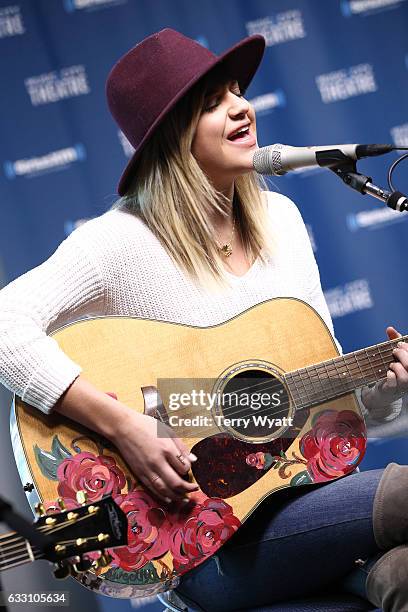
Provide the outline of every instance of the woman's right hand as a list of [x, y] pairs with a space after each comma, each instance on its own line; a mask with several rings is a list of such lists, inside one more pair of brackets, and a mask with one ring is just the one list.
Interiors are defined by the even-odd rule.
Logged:
[[186, 494], [196, 491], [200, 488], [184, 478], [191, 468], [191, 464], [196, 458], [175, 434], [173, 430], [152, 417], [141, 414], [114, 398], [113, 394], [100, 391], [95, 386], [80, 375], [69, 387], [54, 406], [54, 410], [96, 432], [111, 441], [116, 447], [134, 475], [148, 489], [167, 504], [174, 500], [186, 499]]
[[177, 500], [186, 499], [187, 494], [200, 489], [195, 483], [191, 483], [185, 478], [191, 468], [191, 463], [197, 459], [176, 435], [171, 428], [150, 416], [141, 414], [127, 408], [120, 419], [111, 439], [134, 475], [141, 483], [155, 495], [166, 503]]

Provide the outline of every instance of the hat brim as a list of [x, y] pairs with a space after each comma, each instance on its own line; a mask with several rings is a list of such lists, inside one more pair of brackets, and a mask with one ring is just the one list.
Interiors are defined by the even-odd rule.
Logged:
[[265, 45], [265, 41], [263, 37], [259, 35], [255, 35], [244, 39], [219, 56], [214, 56], [214, 63], [200, 71], [185, 85], [162, 111], [148, 130], [129, 161], [123, 172], [118, 185], [118, 192], [120, 196], [124, 196], [127, 191], [139, 157], [144, 146], [155, 130], [180, 99], [203, 77], [210, 73], [214, 68], [224, 65], [228, 73], [234, 78], [236, 78], [242, 91], [246, 90], [255, 74], [264, 54]]

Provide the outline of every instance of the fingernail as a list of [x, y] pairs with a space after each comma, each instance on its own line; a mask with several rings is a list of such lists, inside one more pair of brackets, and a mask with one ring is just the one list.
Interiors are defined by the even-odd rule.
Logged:
[[165, 498], [165, 502], [169, 504], [173, 501], [169, 498]]
[[191, 452], [188, 456], [189, 460], [195, 462], [193, 461], [197, 461], [197, 459], [198, 459], [196, 455], [192, 453]]
[[397, 346], [401, 348], [403, 347], [405, 343], [401, 341], [400, 343], [399, 341]]
[[187, 498], [183, 498], [181, 501], [182, 504], [185, 504], [190, 503], [190, 500]]

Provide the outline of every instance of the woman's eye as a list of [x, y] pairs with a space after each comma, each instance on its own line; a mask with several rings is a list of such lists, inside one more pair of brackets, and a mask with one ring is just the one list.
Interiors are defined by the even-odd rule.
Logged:
[[220, 102], [218, 98], [217, 99], [213, 99], [208, 102], [204, 107], [204, 111], [206, 112], [210, 112], [216, 109]]

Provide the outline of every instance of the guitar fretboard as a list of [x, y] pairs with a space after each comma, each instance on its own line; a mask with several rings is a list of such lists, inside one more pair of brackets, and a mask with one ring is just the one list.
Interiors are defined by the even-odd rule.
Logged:
[[397, 339], [385, 342], [294, 371], [286, 374], [285, 379], [288, 385], [297, 408], [304, 408], [336, 398], [351, 392], [360, 387], [386, 378], [386, 372], [391, 361], [395, 361], [392, 352], [399, 341], [407, 341], [408, 335]]

